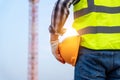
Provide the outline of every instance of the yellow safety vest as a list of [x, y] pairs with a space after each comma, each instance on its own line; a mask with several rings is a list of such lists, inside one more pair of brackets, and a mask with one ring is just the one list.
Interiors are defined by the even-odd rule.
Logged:
[[78, 3], [74, 4], [74, 19], [75, 19], [73, 23], [73, 27], [78, 31], [82, 38], [81, 46], [87, 47], [87, 48], [99, 50], [102, 49], [119, 49], [120, 51], [120, 0], [80, 0]]

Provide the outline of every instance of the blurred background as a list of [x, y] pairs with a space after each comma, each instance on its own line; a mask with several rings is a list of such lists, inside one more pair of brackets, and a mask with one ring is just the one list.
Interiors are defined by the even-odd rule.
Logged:
[[[27, 0], [0, 0], [0, 80], [27, 80], [28, 76], [28, 53], [29, 35], [29, 1]], [[62, 64], [55, 59], [51, 52], [51, 50], [49, 42], [49, 36], [48, 27], [50, 24], [52, 10], [54, 6], [54, 5], [57, 0], [40, 0], [39, 5], [39, 13], [38, 11], [39, 16], [38, 21], [39, 25], [38, 30], [39, 34], [38, 38], [39, 40], [38, 45], [39, 49], [38, 60], [38, 64], [39, 80], [73, 80], [74, 76], [74, 67], [68, 64]], [[71, 12], [66, 22], [64, 27], [69, 28], [72, 24], [73, 17], [72, 14]], [[70, 11], [72, 12], [72, 8], [71, 6]]]

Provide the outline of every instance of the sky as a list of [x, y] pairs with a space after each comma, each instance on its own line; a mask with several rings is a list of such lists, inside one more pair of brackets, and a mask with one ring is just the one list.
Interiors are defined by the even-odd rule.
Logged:
[[[28, 76], [28, 48], [29, 24], [29, 5], [28, 0], [0, 0], [0, 80], [27, 80]], [[57, 0], [40, 0], [39, 5], [39, 10], [38, 15], [39, 13], [38, 22], [39, 26], [38, 27], [38, 31], [39, 35], [38, 37], [39, 41], [38, 46], [39, 47], [38, 52], [39, 50], [38, 59], [38, 64], [39, 70], [38, 68], [39, 76], [39, 80], [73, 80], [74, 76], [74, 67], [68, 64], [62, 64], [55, 59], [51, 52], [50, 44], [49, 41], [49, 37], [48, 26], [50, 25], [51, 15], [54, 4]], [[73, 18], [71, 12], [69, 16], [69, 17], [64, 26], [65, 27], [71, 26], [71, 25]], [[72, 8], [70, 8], [70, 11], [72, 11]]]

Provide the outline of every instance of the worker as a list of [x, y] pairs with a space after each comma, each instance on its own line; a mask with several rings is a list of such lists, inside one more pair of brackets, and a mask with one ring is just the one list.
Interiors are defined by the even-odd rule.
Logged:
[[69, 9], [71, 5], [73, 5], [74, 21], [72, 27], [79, 33], [81, 40], [79, 48], [79, 53], [77, 57], [77, 61], [75, 65], [74, 80], [120, 80], [120, 0], [58, 0], [56, 3], [52, 13], [51, 23], [49, 27], [50, 37], [50, 41], [53, 55], [54, 55], [56, 59], [62, 63], [66, 63], [59, 52], [58, 46], [59, 42], [58, 38], [64, 31], [63, 32], [63, 27], [65, 22], [68, 17], [69, 13]]

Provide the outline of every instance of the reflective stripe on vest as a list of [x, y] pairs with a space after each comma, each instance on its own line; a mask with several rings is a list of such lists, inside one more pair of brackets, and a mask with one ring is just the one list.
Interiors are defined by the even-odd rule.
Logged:
[[78, 32], [80, 35], [89, 34], [103, 33], [120, 33], [120, 26], [108, 27], [103, 26], [105, 27], [101, 26], [93, 27], [95, 26], [89, 26], [91, 27], [87, 27], [80, 30], [78, 30]]
[[90, 13], [93, 12], [98, 12], [111, 13], [111, 14], [116, 13], [120, 13], [120, 6], [118, 7], [112, 7], [102, 6], [94, 5], [94, 0], [87, 0], [88, 5], [87, 3], [88, 7], [86, 8], [84, 8], [80, 10], [74, 12], [74, 18], [77, 18]]

